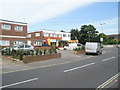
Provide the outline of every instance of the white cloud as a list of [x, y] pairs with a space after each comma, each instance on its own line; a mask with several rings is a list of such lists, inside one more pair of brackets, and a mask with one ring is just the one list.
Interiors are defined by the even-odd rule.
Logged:
[[[118, 33], [118, 19], [116, 16], [115, 18], [111, 18], [98, 21], [94, 22], [87, 23], [81, 24], [83, 25], [88, 24], [86, 25], [90, 24], [94, 25], [97, 30], [101, 33], [102, 33], [102, 25], [101, 27], [100, 23], [103, 24], [103, 28], [103, 33], [108, 34], [114, 34]], [[102, 23], [106, 23], [104, 24]]]
[[76, 8], [85, 6], [90, 4], [94, 2], [95, 1], [101, 1], [99, 0], [89, 0], [89, 2], [85, 0], [84, 2], [80, 0], [68, 0], [70, 1], [66, 0], [2, 0], [2, 4], [1, 6], [2, 10], [2, 14], [0, 14], [0, 18], [5, 19], [19, 21], [27, 22], [28, 23], [32, 23], [41, 22], [45, 20], [50, 19], [52, 18], [68, 12]]

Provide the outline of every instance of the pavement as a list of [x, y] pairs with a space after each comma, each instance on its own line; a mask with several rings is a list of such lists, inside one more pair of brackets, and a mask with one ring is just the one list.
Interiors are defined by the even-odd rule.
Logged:
[[57, 51], [62, 53], [62, 57], [58, 59], [54, 59], [50, 60], [37, 62], [26, 64], [16, 64], [16, 66], [15, 66], [12, 64], [7, 65], [10, 67], [8, 67], [4, 66], [4, 63], [2, 68], [3, 72], [1, 73], [2, 75], [3, 82], [1, 88], [7, 88], [5, 87], [16, 88], [96, 88], [103, 84], [105, 82], [110, 78], [117, 74], [118, 72], [118, 52], [117, 48], [105, 48], [104, 47], [103, 54], [98, 56], [96, 55], [87, 55], [83, 54], [79, 55], [74, 55], [73, 52], [64, 50]]

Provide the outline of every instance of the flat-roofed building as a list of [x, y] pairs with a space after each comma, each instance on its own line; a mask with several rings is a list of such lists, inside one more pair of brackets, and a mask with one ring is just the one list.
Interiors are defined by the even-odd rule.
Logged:
[[27, 23], [13, 21], [0, 19], [0, 45], [3, 47], [17, 45], [18, 44], [22, 44], [27, 42], [26, 36], [27, 34]]

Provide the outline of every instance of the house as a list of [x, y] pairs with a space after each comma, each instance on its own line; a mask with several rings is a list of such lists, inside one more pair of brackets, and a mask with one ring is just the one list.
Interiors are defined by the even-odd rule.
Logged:
[[27, 43], [27, 38], [26, 40], [27, 32], [27, 23], [21, 22], [19, 22], [7, 20], [0, 19], [0, 45], [3, 47], [11, 46], [24, 43]]

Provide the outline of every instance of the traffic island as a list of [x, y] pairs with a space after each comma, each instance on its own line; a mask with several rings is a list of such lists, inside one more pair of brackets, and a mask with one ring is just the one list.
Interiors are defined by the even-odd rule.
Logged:
[[51, 59], [60, 58], [61, 57], [61, 53], [56, 53], [54, 54], [49, 54], [43, 55], [29, 56], [24, 56], [23, 60], [21, 60], [25, 63], [27, 63], [39, 61], [50, 60]]

